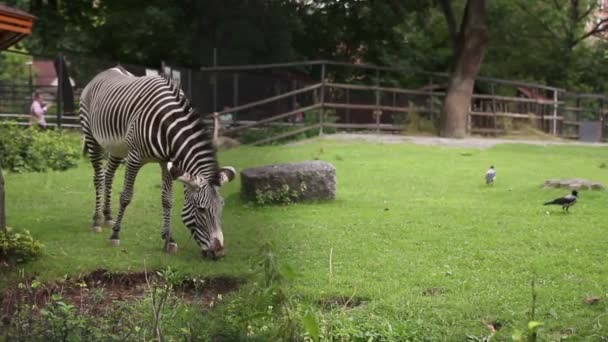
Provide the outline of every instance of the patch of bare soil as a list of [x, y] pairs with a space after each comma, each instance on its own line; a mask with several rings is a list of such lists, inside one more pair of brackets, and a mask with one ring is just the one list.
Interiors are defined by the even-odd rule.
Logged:
[[[62, 300], [75, 306], [82, 312], [97, 314], [102, 312], [115, 301], [131, 301], [143, 298], [149, 289], [148, 282], [153, 286], [163, 281], [156, 272], [143, 272], [115, 273], [100, 269], [74, 279], [37, 285], [34, 289], [29, 281], [30, 286], [16, 286], [10, 287], [0, 292], [0, 319], [7, 322], [13, 316], [19, 304], [25, 303], [32, 304], [42, 307], [56, 294], [61, 295]], [[186, 279], [175, 286], [175, 293], [178, 298], [187, 303], [200, 305], [204, 307], [212, 307], [216, 301], [224, 295], [236, 290], [244, 283], [242, 279], [230, 277], [216, 277], [203, 279]]]
[[325, 310], [346, 309], [352, 309], [364, 305], [368, 300], [367, 298], [352, 296], [331, 296], [324, 298], [320, 299], [317, 303], [321, 308]]

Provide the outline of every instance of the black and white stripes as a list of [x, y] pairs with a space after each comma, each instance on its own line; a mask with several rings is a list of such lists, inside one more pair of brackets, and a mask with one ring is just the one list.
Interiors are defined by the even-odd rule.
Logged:
[[[136, 77], [121, 67], [115, 67], [99, 74], [86, 86], [81, 95], [80, 120], [84, 136], [84, 148], [93, 165], [96, 202], [93, 224], [94, 231], [101, 231], [102, 219], [109, 225], [114, 225], [111, 240], [114, 245], [119, 244], [119, 235], [124, 212], [132, 197], [134, 181], [139, 170], [146, 162], [157, 162], [161, 165], [162, 181], [163, 229], [162, 234], [167, 250], [174, 251], [177, 247], [171, 233], [170, 220], [172, 201], [172, 181], [177, 178], [185, 184], [185, 199], [182, 219], [207, 256], [216, 257], [222, 254], [224, 245], [221, 218], [223, 203], [218, 187], [234, 178], [234, 168], [219, 168], [210, 130], [205, 125], [198, 114], [192, 109], [186, 96], [170, 79], [160, 76]], [[117, 167], [124, 160], [126, 167], [124, 188], [120, 198], [119, 212], [114, 223], [110, 209], [112, 180]], [[103, 169], [103, 157], [107, 152], [111, 156]]]

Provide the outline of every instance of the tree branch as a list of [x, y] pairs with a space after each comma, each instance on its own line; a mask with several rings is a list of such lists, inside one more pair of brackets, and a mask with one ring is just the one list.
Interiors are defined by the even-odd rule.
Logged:
[[551, 29], [549, 25], [537, 16], [530, 12], [528, 8], [524, 5], [518, 1], [515, 1], [515, 5], [525, 14], [529, 17], [542, 25], [543, 29], [553, 36], [554, 38], [558, 39], [562, 39], [562, 37], [557, 33]]
[[454, 47], [457, 46], [458, 39], [458, 35], [457, 24], [455, 18], [453, 9], [451, 5], [450, 0], [439, 0], [438, 2], [445, 17], [448, 28], [449, 34]]
[[575, 46], [579, 43], [588, 38], [599, 33], [608, 32], [608, 17], [602, 19], [597, 23], [595, 24], [593, 28], [586, 33], [579, 37], [573, 40], [570, 46], [571, 48]]
[[597, 7], [597, 2], [595, 1], [591, 1], [590, 4], [590, 6], [581, 14], [579, 18], [577, 18], [577, 21], [580, 21], [588, 17]]

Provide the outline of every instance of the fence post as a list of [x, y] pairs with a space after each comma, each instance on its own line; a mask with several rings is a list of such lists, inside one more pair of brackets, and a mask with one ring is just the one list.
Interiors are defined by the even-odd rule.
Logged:
[[[432, 121], [435, 126], [437, 122], [435, 112], [434, 106], [433, 91], [433, 86], [432, 88], [433, 82], [433, 78], [431, 75], [429, 78], [429, 108], [431, 121]], [[409, 115], [409, 111], [406, 115], [407, 118]], [[402, 123], [404, 125], [405, 123], [405, 119]]]
[[[351, 123], [351, 119], [350, 106], [347, 106], [346, 111], [346, 123], [349, 124]], [[350, 89], [346, 89], [346, 101], [347, 105], [350, 105]]]
[[321, 69], [321, 79], [320, 100], [320, 104], [321, 106], [320, 111], [319, 122], [320, 126], [319, 129], [319, 135], [322, 136], [323, 134], [323, 129], [325, 113], [325, 105], [326, 79], [325, 81], [326, 75], [326, 64], [322, 62]]
[[2, 231], [6, 230], [5, 208], [5, 199], [4, 184], [4, 180], [2, 172], [2, 168], [0, 164], [0, 231]]
[[492, 97], [491, 102], [491, 111], [493, 115], [493, 123], [494, 135], [496, 136], [498, 135], [497, 130], [497, 125], [496, 106], [496, 100], [495, 95], [496, 97], [495, 85], [494, 83], [490, 83], [491, 93]]
[[[238, 107], [239, 99], [239, 74], [236, 72], [234, 72], [233, 77], [233, 107]], [[237, 118], [237, 112], [233, 111], [233, 122], [236, 122]]]
[[558, 94], [557, 89], [554, 89], [553, 92], [553, 122], [552, 133], [555, 137], [557, 134], [557, 120], [558, 100]]
[[192, 69], [188, 69], [187, 75], [188, 75], [188, 97], [192, 102]]
[[60, 52], [58, 55], [58, 68], [57, 83], [58, 81], [57, 90], [57, 127], [61, 130], [61, 125], [63, 109], [63, 86], [64, 82], [63, 75], [64, 77], [63, 62], [63, 54]]
[[600, 134], [601, 132], [600, 141], [601, 142], [603, 142], [604, 138], [605, 130], [605, 121], [604, 102], [602, 98], [598, 101], [600, 101], [600, 119], [601, 129]]
[[379, 109], [380, 103], [380, 93], [379, 86], [380, 80], [379, 71], [380, 70], [376, 69], [375, 86], [376, 86], [375, 95], [375, 103], [376, 109], [374, 114], [376, 123], [376, 133], [380, 133], [380, 118], [382, 114], [381, 110]]
[[[218, 110], [217, 101], [217, 92], [218, 74], [215, 70], [212, 74], [212, 78], [213, 86], [212, 90], [213, 94], [212, 93], [213, 99], [213, 110], [214, 112]], [[213, 48], [213, 66], [217, 68], [217, 48]]]

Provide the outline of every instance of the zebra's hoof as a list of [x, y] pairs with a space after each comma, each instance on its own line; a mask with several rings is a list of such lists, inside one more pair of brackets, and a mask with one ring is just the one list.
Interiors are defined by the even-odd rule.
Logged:
[[101, 233], [102, 231], [102, 227], [100, 226], [94, 226], [93, 228], [92, 226], [92, 231], [95, 233]]
[[120, 244], [120, 240], [118, 239], [111, 239], [110, 242], [113, 247], [118, 247]]
[[115, 222], [114, 220], [106, 220], [104, 224], [106, 227], [110, 227], [110, 228], [114, 226]]
[[177, 253], [178, 247], [177, 243], [173, 242], [166, 244], [166, 246], [165, 248], [167, 253], [169, 254], [173, 254]]

